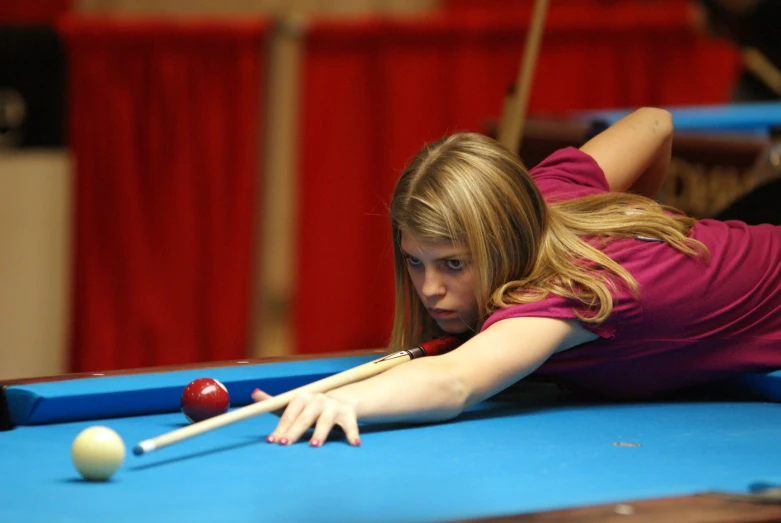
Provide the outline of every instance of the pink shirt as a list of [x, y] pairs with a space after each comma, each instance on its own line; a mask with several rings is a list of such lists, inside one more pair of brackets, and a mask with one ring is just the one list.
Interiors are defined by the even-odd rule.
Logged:
[[[781, 369], [781, 235], [781, 227], [769, 225], [749, 226], [742, 222], [702, 219], [693, 227], [692, 236], [706, 245], [710, 252], [710, 261], [689, 257], [660, 242], [635, 239], [616, 240], [604, 252], [631, 273], [640, 286], [639, 298], [625, 288], [616, 295], [612, 316], [599, 326], [583, 322], [584, 327], [599, 335], [599, 339], [554, 355], [537, 370], [536, 374], [545, 375], [566, 386], [616, 398], [638, 398], [749, 372], [762, 372]], [[573, 147], [555, 153], [531, 170], [531, 174], [548, 202], [609, 191], [604, 173], [591, 157]], [[485, 322], [483, 329], [505, 318], [529, 316], [574, 319], [573, 309], [579, 303], [557, 296], [533, 303], [517, 305], [495, 312]]]

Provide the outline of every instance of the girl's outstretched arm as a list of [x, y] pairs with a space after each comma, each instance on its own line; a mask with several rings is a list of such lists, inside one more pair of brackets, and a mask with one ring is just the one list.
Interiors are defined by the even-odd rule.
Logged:
[[667, 110], [656, 108], [641, 108], [619, 120], [583, 145], [580, 150], [590, 155], [602, 168], [612, 191], [628, 191], [656, 199], [670, 165], [673, 130], [672, 116]]
[[[350, 443], [359, 444], [358, 421], [377, 422], [415, 422], [444, 420], [457, 416], [465, 409], [499, 392], [532, 372], [554, 353], [597, 338], [576, 321], [542, 318], [514, 318], [498, 322], [448, 354], [411, 361], [372, 378], [324, 394], [299, 396], [289, 404], [273, 433], [269, 437], [269, 442], [294, 443], [311, 427], [315, 427], [309, 443], [318, 447], [324, 442], [334, 425], [342, 426]], [[263, 393], [256, 393], [255, 400], [267, 398]]]

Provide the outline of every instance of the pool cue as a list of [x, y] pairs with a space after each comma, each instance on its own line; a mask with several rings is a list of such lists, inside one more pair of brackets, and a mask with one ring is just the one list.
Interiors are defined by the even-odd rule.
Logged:
[[181, 428], [141, 442], [133, 448], [133, 453], [139, 456], [183, 440], [235, 422], [283, 408], [299, 393], [321, 393], [380, 374], [402, 363], [421, 357], [446, 353], [460, 345], [463, 339], [456, 336], [447, 336], [423, 343], [416, 347], [392, 353], [358, 366], [297, 388], [263, 401], [257, 402]]
[[746, 47], [741, 52], [741, 56], [744, 67], [750, 71], [757, 77], [771, 90], [776, 94], [781, 96], [781, 72], [762, 52], [755, 48], [751, 47]]
[[519, 153], [533, 76], [540, 47], [548, 4], [548, 0], [535, 0], [533, 8], [532, 19], [527, 36], [521, 63], [515, 83], [505, 99], [497, 137], [499, 142], [512, 151]]

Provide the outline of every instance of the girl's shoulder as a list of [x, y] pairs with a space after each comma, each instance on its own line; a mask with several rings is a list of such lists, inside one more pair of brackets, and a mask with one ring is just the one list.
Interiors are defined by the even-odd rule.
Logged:
[[547, 201], [561, 200], [601, 193], [609, 191], [609, 185], [602, 169], [591, 156], [574, 147], [568, 147], [555, 152], [531, 169], [529, 173]]

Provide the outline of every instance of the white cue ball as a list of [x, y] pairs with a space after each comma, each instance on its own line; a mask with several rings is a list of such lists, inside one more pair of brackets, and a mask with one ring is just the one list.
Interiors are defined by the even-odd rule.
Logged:
[[104, 426], [92, 426], [79, 433], [72, 443], [71, 456], [75, 467], [84, 479], [90, 481], [104, 481], [108, 479], [119, 469], [125, 458], [125, 445], [120, 436], [113, 430]]

